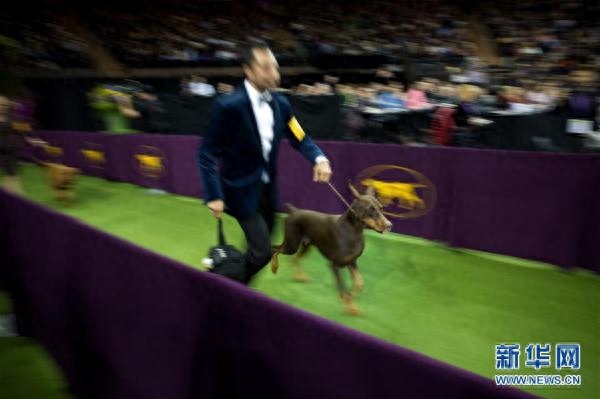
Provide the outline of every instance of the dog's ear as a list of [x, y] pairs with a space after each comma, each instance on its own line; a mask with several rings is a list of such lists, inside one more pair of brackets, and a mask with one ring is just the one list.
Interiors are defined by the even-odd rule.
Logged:
[[373, 186], [368, 186], [366, 191], [366, 195], [368, 195], [372, 197], [376, 198], [376, 195], [375, 190]]
[[359, 198], [360, 196], [359, 192], [358, 192], [352, 184], [350, 180], [348, 182], [348, 186], [354, 198]]

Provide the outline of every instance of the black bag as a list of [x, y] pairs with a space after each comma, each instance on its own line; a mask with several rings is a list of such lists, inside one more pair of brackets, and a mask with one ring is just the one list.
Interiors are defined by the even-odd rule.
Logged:
[[218, 274], [242, 283], [246, 283], [247, 277], [244, 255], [233, 246], [227, 244], [224, 235], [222, 218], [218, 218], [218, 245], [213, 247], [209, 251], [209, 258], [212, 259], [212, 268], [210, 272]]

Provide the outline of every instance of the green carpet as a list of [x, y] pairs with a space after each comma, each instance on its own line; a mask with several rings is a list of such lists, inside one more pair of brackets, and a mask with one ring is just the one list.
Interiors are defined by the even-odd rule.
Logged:
[[[313, 279], [308, 285], [292, 282], [288, 258], [281, 256], [282, 266], [278, 275], [272, 275], [266, 267], [252, 286], [269, 296], [356, 329], [490, 378], [495, 375], [494, 346], [499, 343], [521, 343], [521, 369], [511, 374], [558, 374], [553, 365], [539, 372], [523, 366], [525, 360], [524, 347], [531, 342], [550, 343], [581, 342], [581, 387], [539, 387], [526, 390], [548, 398], [600, 398], [600, 277], [583, 271], [567, 272], [549, 265], [474, 251], [457, 250], [421, 239], [391, 234], [383, 236], [367, 231], [367, 247], [358, 264], [365, 280], [365, 288], [356, 301], [365, 314], [359, 317], [346, 316], [337, 297], [332, 274], [316, 250], [311, 252], [304, 261], [305, 270]], [[24, 185], [28, 197], [115, 235], [197, 268], [211, 245], [215, 243], [215, 223], [200, 200], [166, 194], [156, 194], [137, 186], [82, 176], [78, 183], [76, 203], [68, 206], [57, 204], [51, 197], [40, 168], [28, 165], [23, 167]], [[239, 246], [243, 243], [241, 232], [233, 220], [226, 218], [226, 231], [230, 241]], [[281, 241], [278, 233], [274, 241]]]

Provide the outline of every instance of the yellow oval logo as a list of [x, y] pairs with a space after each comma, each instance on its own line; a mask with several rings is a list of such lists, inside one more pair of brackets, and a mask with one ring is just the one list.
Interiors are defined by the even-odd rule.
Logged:
[[416, 218], [427, 214], [434, 208], [437, 197], [436, 188], [428, 178], [419, 172], [411, 169], [395, 165], [375, 165], [360, 172], [357, 177], [357, 185], [364, 193], [369, 187], [373, 190], [377, 198], [383, 206], [385, 215], [396, 218]]

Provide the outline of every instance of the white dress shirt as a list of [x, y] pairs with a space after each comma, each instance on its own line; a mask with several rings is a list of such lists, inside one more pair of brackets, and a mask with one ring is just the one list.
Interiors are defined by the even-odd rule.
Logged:
[[[268, 162], [274, 134], [273, 130], [274, 124], [274, 120], [273, 111], [271, 107], [265, 100], [262, 93], [261, 93], [248, 82], [248, 80], [244, 80], [244, 85], [250, 99], [260, 137], [263, 155], [264, 159]], [[262, 181], [265, 183], [269, 183], [269, 177], [266, 171], [262, 175]]]
[[272, 147], [274, 120], [273, 110], [263, 98], [261, 93], [246, 80], [244, 83], [246, 90], [249, 96], [256, 121], [261, 141], [263, 157], [268, 161], [270, 152]]
[[[270, 105], [266, 102], [265, 97], [272, 98], [269, 92], [260, 93], [255, 87], [251, 85], [249, 81], [245, 79], [244, 85], [250, 99], [260, 137], [263, 155], [264, 159], [268, 162], [274, 135], [274, 119], [273, 110]], [[327, 161], [326, 157], [320, 155], [313, 161], [316, 163], [323, 161]], [[269, 181], [269, 177], [266, 171], [264, 171], [262, 177], [263, 182], [268, 183]]]

